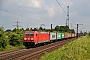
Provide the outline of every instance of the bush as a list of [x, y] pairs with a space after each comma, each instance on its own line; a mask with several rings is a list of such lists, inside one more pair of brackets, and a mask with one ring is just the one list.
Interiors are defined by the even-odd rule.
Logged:
[[7, 45], [7, 41], [6, 34], [3, 30], [4, 29], [0, 28], [0, 51], [5, 49]]
[[9, 45], [16, 46], [24, 45], [23, 44], [23, 31], [18, 29], [14, 32], [10, 32], [9, 35]]

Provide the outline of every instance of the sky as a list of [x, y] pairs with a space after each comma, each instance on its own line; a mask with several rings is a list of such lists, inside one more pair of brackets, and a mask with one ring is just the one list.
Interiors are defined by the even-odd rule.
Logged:
[[[66, 25], [67, 13], [66, 15], [67, 11], [67, 6], [69, 6], [69, 15], [70, 17], [69, 22], [69, 26], [72, 30], [72, 28], [76, 30], [76, 24], [82, 24], [84, 25], [79, 25], [79, 32], [80, 30], [85, 31], [90, 31], [90, 0], [59, 0], [55, 1], [57, 0], [0, 0], [0, 27], [2, 27], [3, 26], [5, 30], [8, 29], [13, 29], [17, 26], [13, 26], [16, 25], [16, 22], [19, 21], [20, 28], [25, 28], [23, 29], [30, 28], [38, 28], [42, 25], [40, 24], [44, 24], [46, 26], [41, 26], [47, 29], [50, 29], [50, 24], [54, 25], [53, 26], [53, 28], [56, 28], [54, 27], [58, 25], [60, 26], [64, 26]], [[60, 5], [56, 2], [58, 1], [60, 3]], [[61, 4], [62, 8], [60, 7]], [[63, 7], [64, 11], [62, 9]]]

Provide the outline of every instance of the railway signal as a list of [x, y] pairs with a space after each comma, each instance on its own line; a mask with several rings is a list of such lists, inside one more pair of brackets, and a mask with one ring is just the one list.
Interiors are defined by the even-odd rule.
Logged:
[[78, 28], [79, 25], [84, 25], [82, 24], [77, 24], [77, 39], [79, 37]]

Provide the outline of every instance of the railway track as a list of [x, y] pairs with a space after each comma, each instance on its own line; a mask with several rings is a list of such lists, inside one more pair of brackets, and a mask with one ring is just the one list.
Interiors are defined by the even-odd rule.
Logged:
[[0, 54], [0, 60], [34, 60], [37, 59], [35, 60], [41, 59], [39, 58], [45, 54], [45, 52], [50, 52], [54, 50], [59, 48], [65, 44], [73, 40], [75, 40], [75, 38], [72, 39], [70, 39], [56, 42], [46, 45], [34, 48], [27, 49], [23, 49], [15, 51], [12, 51], [8, 53]]
[[16, 50], [8, 52], [2, 53], [0, 55], [0, 60], [9, 60], [15, 58], [16, 56], [17, 55], [21, 53], [25, 53], [23, 52], [27, 50], [25, 49], [19, 49], [21, 50]]

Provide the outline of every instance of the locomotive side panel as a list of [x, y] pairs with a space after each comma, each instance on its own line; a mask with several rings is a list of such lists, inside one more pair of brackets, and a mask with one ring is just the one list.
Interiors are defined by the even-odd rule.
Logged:
[[37, 36], [37, 43], [49, 42], [50, 40], [50, 38], [49, 33], [38, 33]]

